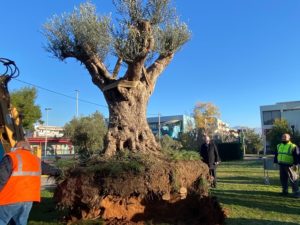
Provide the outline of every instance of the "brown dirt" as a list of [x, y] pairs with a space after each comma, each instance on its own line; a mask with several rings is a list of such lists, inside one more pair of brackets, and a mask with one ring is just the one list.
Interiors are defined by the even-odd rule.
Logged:
[[[217, 200], [208, 196], [209, 175], [207, 166], [199, 161], [191, 161], [169, 162], [161, 160], [156, 161], [146, 165], [143, 171], [139, 173], [131, 171], [122, 172], [117, 176], [105, 173], [102, 171], [88, 171], [83, 168], [78, 168], [70, 172], [69, 176], [61, 183], [57, 187], [54, 197], [59, 206], [69, 209], [69, 221], [84, 220], [101, 217], [110, 225], [125, 225], [134, 224], [138, 225], [147, 224], [167, 223], [175, 225], [211, 225], [224, 224], [225, 215]], [[180, 191], [183, 192], [186, 190], [187, 194], [180, 195]]]
[[102, 206], [106, 207], [102, 218], [106, 220], [106, 224], [114, 225], [125, 224], [139, 225], [167, 223], [167, 224], [178, 225], [211, 225], [224, 224], [225, 219], [225, 215], [216, 198], [206, 197], [200, 197], [197, 193], [192, 193], [185, 199], [176, 198], [176, 201], [165, 201], [157, 198], [155, 199], [144, 199], [139, 201], [136, 199], [129, 199], [126, 203], [117, 197], [113, 198], [111, 195], [108, 200]]

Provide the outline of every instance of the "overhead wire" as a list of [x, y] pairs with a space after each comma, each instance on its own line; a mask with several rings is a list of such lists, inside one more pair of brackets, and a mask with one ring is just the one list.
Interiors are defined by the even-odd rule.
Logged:
[[[13, 79], [15, 80], [22, 83], [35, 87], [39, 89], [41, 89], [55, 94], [60, 95], [73, 100], [77, 100], [76, 97], [71, 96], [66, 94], [43, 87], [39, 85], [38, 85], [28, 82], [15, 78]], [[78, 101], [83, 102], [89, 104], [95, 105], [101, 107], [108, 108], [108, 106], [99, 104], [97, 103], [82, 99], [78, 98]], [[146, 115], [150, 116], [158, 116], [158, 114], [156, 113], [151, 113]], [[160, 116], [162, 116], [161, 113]]]
[[[15, 80], [22, 83], [35, 87], [39, 89], [41, 89], [55, 94], [63, 96], [67, 98], [74, 99], [72, 100], [77, 100], [77, 98], [72, 96], [66, 95], [66, 94], [51, 90], [52, 89], [45, 88], [41, 86], [34, 84], [24, 81], [20, 80], [21, 79], [14, 78], [14, 80]], [[94, 105], [107, 108], [109, 107], [105, 105], [103, 105], [96, 103], [86, 100], [78, 98], [78, 101]]]

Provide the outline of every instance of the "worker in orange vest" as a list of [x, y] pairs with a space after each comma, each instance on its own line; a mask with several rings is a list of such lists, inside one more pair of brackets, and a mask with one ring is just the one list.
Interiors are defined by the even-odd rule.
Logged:
[[41, 164], [40, 159], [31, 153], [31, 147], [27, 141], [19, 141], [11, 152], [6, 154], [0, 163], [0, 225], [7, 225], [11, 219], [17, 225], [26, 225], [33, 202], [40, 202], [41, 173]]

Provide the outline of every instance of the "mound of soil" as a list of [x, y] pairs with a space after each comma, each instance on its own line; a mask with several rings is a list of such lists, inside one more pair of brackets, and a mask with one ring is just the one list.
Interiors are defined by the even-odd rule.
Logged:
[[[67, 178], [58, 185], [54, 195], [54, 197], [59, 206], [69, 209], [69, 221], [84, 220], [97, 218], [101, 218], [105, 220], [107, 224], [113, 225], [122, 224], [150, 224], [165, 223], [183, 225], [209, 225], [224, 224], [225, 215], [216, 199], [208, 196], [209, 177], [207, 166], [200, 161], [180, 161], [175, 162], [157, 159], [150, 161], [143, 161], [140, 165], [139, 169], [132, 169], [138, 167], [119, 166], [124, 165], [124, 161], [116, 161], [112, 164], [105, 161], [97, 161], [98, 167], [94, 165], [92, 171], [86, 167], [80, 167], [69, 171]], [[123, 168], [116, 173], [116, 165]]]

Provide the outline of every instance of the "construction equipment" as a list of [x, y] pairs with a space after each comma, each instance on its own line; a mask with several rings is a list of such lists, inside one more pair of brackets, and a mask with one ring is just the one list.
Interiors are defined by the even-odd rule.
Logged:
[[[13, 146], [19, 141], [25, 139], [24, 131], [22, 125], [22, 116], [18, 112], [16, 108], [11, 105], [10, 96], [7, 86], [10, 80], [19, 76], [19, 70], [14, 61], [4, 58], [0, 58], [0, 63], [2, 63], [5, 68], [3, 72], [0, 70], [0, 161], [6, 152], [10, 152]], [[60, 170], [42, 161], [41, 163], [42, 169], [42, 174], [55, 176], [60, 174]], [[33, 148], [33, 152], [37, 157], [41, 158], [41, 147], [37, 146]], [[1, 64], [0, 68], [1, 69]]]
[[[9, 92], [7, 87], [8, 83], [12, 78], [16, 78], [19, 74], [19, 68], [15, 65], [14, 61], [4, 58], [0, 58], [0, 62], [4, 65], [4, 71], [0, 71], [0, 140], [1, 144], [0, 149], [3, 155], [6, 152], [10, 152], [12, 147], [14, 146], [17, 141], [24, 139], [24, 133], [21, 122], [21, 117], [18, 112], [16, 108], [11, 105]], [[1, 154], [0, 158], [2, 158]]]

